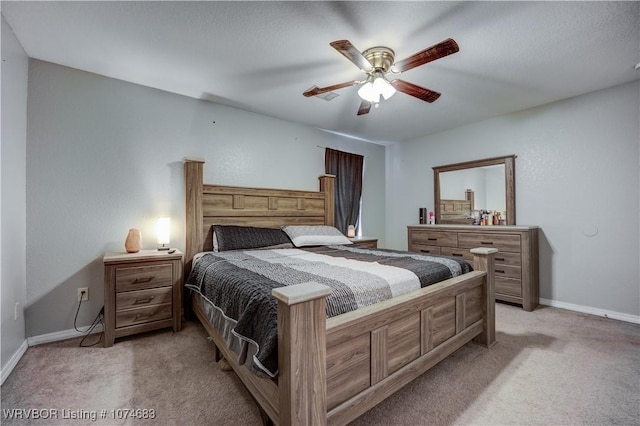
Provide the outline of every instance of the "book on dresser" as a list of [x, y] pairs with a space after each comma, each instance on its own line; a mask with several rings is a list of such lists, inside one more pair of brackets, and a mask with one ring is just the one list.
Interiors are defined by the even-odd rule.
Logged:
[[521, 305], [525, 311], [531, 311], [539, 305], [538, 226], [484, 226], [462, 225], [413, 225], [408, 227], [408, 250], [417, 252], [458, 257], [462, 257], [471, 262], [473, 258], [469, 250], [476, 247], [490, 247], [498, 249], [495, 259], [495, 277], [496, 299]]

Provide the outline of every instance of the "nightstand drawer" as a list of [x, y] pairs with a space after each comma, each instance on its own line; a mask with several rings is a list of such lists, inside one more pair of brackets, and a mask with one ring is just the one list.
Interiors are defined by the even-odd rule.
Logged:
[[159, 265], [128, 267], [119, 267], [116, 271], [116, 292], [121, 292], [161, 287], [172, 286], [172, 264], [161, 264]]
[[168, 319], [172, 317], [172, 303], [167, 303], [165, 304], [157, 305], [134, 309], [125, 310], [116, 312], [116, 328], [124, 327], [139, 324]]
[[121, 292], [116, 295], [116, 311], [133, 308], [146, 307], [146, 306], [155, 305], [172, 302], [172, 287], [161, 287], [151, 289], [126, 292]]
[[365, 241], [354, 243], [354, 245], [365, 248], [373, 248], [373, 249], [377, 248], [377, 240], [372, 240], [374, 241]]

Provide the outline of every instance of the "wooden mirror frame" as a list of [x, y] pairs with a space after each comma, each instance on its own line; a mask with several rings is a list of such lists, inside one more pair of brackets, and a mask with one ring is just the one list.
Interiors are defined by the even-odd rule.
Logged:
[[510, 155], [508, 156], [496, 157], [447, 165], [434, 167], [434, 208], [436, 220], [436, 224], [444, 224], [449, 222], [441, 222], [440, 178], [439, 173], [446, 172], [487, 166], [504, 164], [505, 168], [505, 186], [507, 225], [516, 225], [515, 190], [515, 161], [516, 155]]

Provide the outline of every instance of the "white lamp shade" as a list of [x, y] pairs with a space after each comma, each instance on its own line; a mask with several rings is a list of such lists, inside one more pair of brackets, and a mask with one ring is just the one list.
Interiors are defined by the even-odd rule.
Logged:
[[386, 101], [388, 99], [396, 93], [396, 89], [381, 75], [378, 75], [371, 83], [371, 76], [368, 81], [362, 85], [358, 91], [358, 95], [364, 100], [376, 104], [378, 104], [380, 100], [380, 96], [383, 96]]
[[387, 100], [396, 93], [396, 89], [387, 81], [382, 77], [377, 77], [373, 84], [375, 90], [384, 97], [385, 100]]
[[373, 84], [368, 80], [358, 91], [358, 95], [364, 100], [373, 103], [379, 103], [379, 99], [380, 95], [375, 89]]
[[158, 218], [156, 225], [157, 243], [162, 245], [170, 243], [170, 218], [166, 217], [164, 218]]

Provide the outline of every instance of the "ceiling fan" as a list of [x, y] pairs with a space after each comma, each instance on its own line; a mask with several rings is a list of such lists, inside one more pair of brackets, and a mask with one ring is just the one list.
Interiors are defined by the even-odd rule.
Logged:
[[399, 79], [389, 81], [388, 74], [398, 74], [457, 52], [460, 48], [453, 39], [449, 38], [441, 42], [423, 50], [399, 62], [395, 62], [395, 53], [391, 48], [379, 46], [370, 48], [361, 52], [347, 40], [340, 40], [329, 43], [331, 46], [353, 63], [368, 76], [363, 80], [346, 82], [324, 87], [312, 87], [303, 93], [304, 97], [309, 97], [360, 84], [359, 96], [363, 99], [356, 115], [368, 114], [373, 104], [377, 107], [381, 96], [385, 99], [390, 98], [397, 90], [427, 102], [432, 103], [440, 97], [439, 93]]

